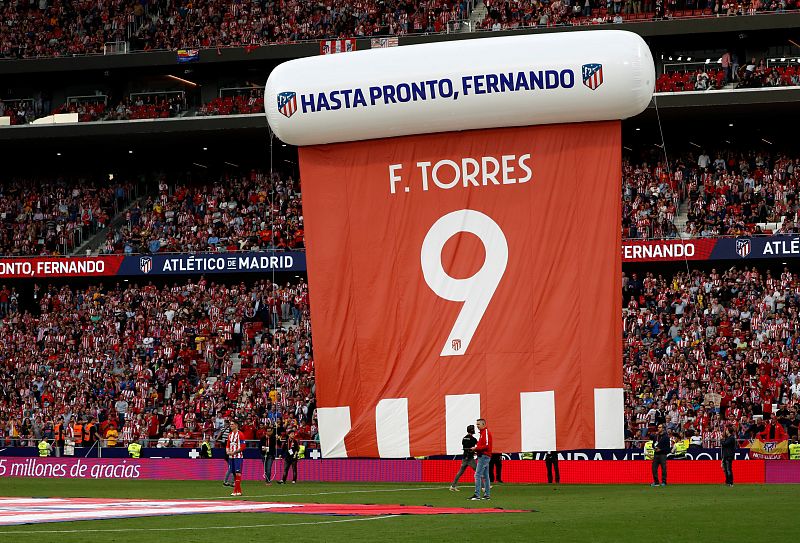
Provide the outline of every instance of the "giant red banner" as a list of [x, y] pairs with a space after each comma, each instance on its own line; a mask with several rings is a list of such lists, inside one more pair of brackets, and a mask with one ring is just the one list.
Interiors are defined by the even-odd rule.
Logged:
[[317, 376], [318, 415], [323, 456], [364, 456], [397, 457], [459, 452], [466, 425], [486, 417], [497, 451], [517, 451], [623, 447], [623, 403], [621, 365], [620, 195], [621, 151], [619, 121], [438, 134], [299, 148]]

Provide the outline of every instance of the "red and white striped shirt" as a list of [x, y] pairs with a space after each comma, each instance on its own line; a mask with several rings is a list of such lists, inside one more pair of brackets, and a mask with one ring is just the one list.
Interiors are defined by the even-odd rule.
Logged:
[[243, 458], [243, 453], [240, 449], [244, 446], [243, 434], [239, 431], [229, 433], [226, 449], [231, 450], [239, 450], [241, 451], [235, 454], [230, 455], [230, 458]]

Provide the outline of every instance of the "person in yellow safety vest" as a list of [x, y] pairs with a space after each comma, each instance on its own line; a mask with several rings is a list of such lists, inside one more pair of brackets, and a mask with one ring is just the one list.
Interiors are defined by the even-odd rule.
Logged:
[[302, 459], [305, 458], [305, 449], [306, 449], [305, 445], [301, 444], [299, 447], [298, 455], [297, 457], [298, 459]]
[[800, 443], [796, 440], [789, 445], [789, 456], [790, 460], [800, 460]]
[[40, 458], [49, 457], [52, 451], [52, 447], [46, 439], [42, 439], [38, 444], [38, 453]]
[[653, 460], [655, 451], [654, 446], [652, 440], [648, 439], [644, 445], [644, 455], [646, 460]]
[[675, 438], [676, 440], [672, 450], [674, 460], [675, 459], [685, 459], [689, 448], [690, 440], [686, 438], [680, 440], [680, 435], [676, 433]]
[[140, 458], [142, 446], [137, 442], [131, 442], [128, 446], [127, 450], [130, 457], [136, 459]]

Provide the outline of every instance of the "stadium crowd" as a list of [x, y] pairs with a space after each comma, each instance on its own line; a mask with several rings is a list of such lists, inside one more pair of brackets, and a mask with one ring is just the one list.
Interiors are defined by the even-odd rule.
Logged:
[[232, 96], [219, 97], [200, 107], [197, 114], [201, 116], [228, 115], [260, 113], [264, 113], [264, 93], [263, 88], [258, 88], [235, 94]]
[[449, 20], [465, 19], [469, 16], [467, 2], [447, 2], [443, 0], [384, 1], [368, 0], [357, 2], [334, 0], [321, 4], [289, 0], [242, 3], [231, 0], [203, 0], [189, 3], [160, 0], [153, 2], [125, 2], [117, 0], [103, 0], [88, 2], [39, 0], [34, 2], [0, 2], [0, 58], [53, 57], [103, 53], [105, 42], [129, 42], [132, 49], [141, 51], [230, 46], [254, 46], [314, 39], [414, 33], [442, 31]]
[[688, 17], [729, 16], [751, 15], [767, 12], [780, 12], [798, 9], [797, 1], [791, 0], [650, 0], [483, 0], [488, 13], [480, 24], [480, 28], [493, 31], [529, 27], [562, 25], [566, 24], [577, 25], [615, 23]]
[[25, 99], [6, 101], [0, 100], [0, 117], [8, 116], [12, 126], [27, 124], [37, 119], [53, 114], [78, 113], [78, 122], [94, 122], [110, 120], [126, 120], [172, 118], [195, 112], [198, 116], [207, 116], [264, 113], [263, 88], [239, 92], [235, 95], [216, 98], [196, 109], [189, 108], [184, 93], [173, 91], [154, 91], [136, 94], [109, 104], [106, 95], [76, 97], [50, 111], [43, 107], [41, 100]]
[[800, 415], [800, 319], [800, 279], [786, 268], [780, 274], [746, 267], [721, 270], [680, 272], [670, 277], [649, 273], [623, 274], [624, 372], [627, 438], [642, 439], [661, 422], [671, 431], [694, 435], [707, 447], [717, 446], [724, 424], [733, 424], [741, 441], [757, 437], [773, 439], [788, 435], [797, 438]]
[[[96, 437], [122, 442], [150, 440], [164, 446], [196, 445], [199, 440], [220, 438], [227, 415], [242, 417], [245, 436], [256, 438], [267, 424], [278, 425], [282, 434], [295, 427], [302, 439], [315, 439], [313, 361], [306, 285], [301, 282], [281, 286], [268, 280], [232, 285], [186, 279], [169, 286], [122, 284], [92, 287], [36, 285], [27, 305], [17, 285], [0, 287], [0, 443], [14, 443], [52, 433], [65, 416], [83, 426], [94, 423]], [[796, 436], [800, 413], [800, 281], [797, 274], [745, 267], [723, 270], [678, 272], [671, 276], [640, 273], [623, 274], [624, 368], [627, 437], [633, 443], [662, 421], [673, 431], [691, 433], [702, 445], [717, 446], [723, 422], [734, 424], [741, 441], [761, 435]], [[800, 179], [800, 160], [780, 153], [700, 152], [670, 163], [622, 163], [623, 228], [629, 237], [665, 237], [679, 234], [673, 222], [681, 201], [686, 201], [688, 236], [709, 236], [759, 233], [759, 224], [778, 223], [777, 233], [797, 232], [797, 184]], [[126, 210], [121, 226], [109, 232], [105, 253], [296, 248], [304, 246], [299, 185], [291, 176], [253, 171], [243, 175], [224, 174], [203, 184], [159, 178], [157, 192]], [[44, 184], [30, 180], [0, 185], [3, 254], [47, 254], [58, 251], [62, 236], [76, 228], [107, 225], [113, 209], [130, 198], [130, 186], [58, 180]]]
[[108, 180], [98, 181], [86, 179], [66, 179], [46, 180], [13, 178], [0, 185], [0, 255], [8, 256], [65, 254], [76, 248], [80, 240], [106, 226], [118, 208], [130, 198], [132, 187], [129, 183], [109, 184]]
[[170, 184], [164, 177], [158, 182], [158, 194], [147, 198], [142, 205], [136, 204], [126, 211], [121, 227], [109, 232], [103, 249], [104, 253], [140, 253], [204, 251], [257, 250], [266, 248], [295, 249], [304, 247], [299, 183], [291, 176], [252, 170], [248, 174], [237, 176], [226, 174], [207, 184], [178, 183]]
[[[21, 294], [4, 286], [0, 292], [0, 421], [0, 441], [12, 443], [49, 434], [61, 420], [97, 425], [101, 439], [112, 426], [120, 442], [142, 441], [167, 446], [196, 446], [201, 439], [219, 439], [227, 416], [236, 416], [245, 421], [245, 436], [257, 440], [258, 430], [276, 424], [283, 433], [295, 428], [303, 440], [316, 440], [313, 358], [306, 283], [279, 284], [264, 279], [252, 285], [213, 283], [204, 278], [162, 286], [132, 284], [78, 288], [36, 285], [32, 311], [23, 311], [17, 301]], [[733, 267], [728, 270], [679, 272], [667, 277], [650, 273], [623, 273], [624, 372], [627, 437], [633, 444], [662, 422], [672, 431], [694, 436], [702, 446], [717, 447], [723, 423], [735, 426], [739, 439], [797, 437], [800, 418], [800, 280], [796, 273]]]
[[[0, 1], [0, 58], [26, 58], [102, 54], [106, 43], [128, 42], [131, 49], [140, 51], [232, 46], [255, 46], [315, 39], [442, 32], [450, 21], [468, 20], [473, 3], [465, 1], [427, 0], [389, 1], [365, 0], [357, 2], [346, 0], [330, 0], [324, 3], [310, 3], [293, 0], [262, 0], [246, 3], [229, 0], [201, 0], [189, 3], [158, 0], [151, 2], [126, 2], [119, 0], [99, 0], [95, 2], [80, 2], [73, 0], [37, 0], [28, 2]], [[487, 0], [488, 13], [480, 28], [496, 30], [532, 26], [550, 26], [560, 24], [593, 24], [664, 18], [752, 14], [769, 11], [776, 12], [797, 9], [796, 0], [697, 0], [552, 0], [543, 2], [527, 0]]]
[[[227, 418], [234, 416], [244, 421], [243, 430], [247, 439], [254, 439], [268, 425], [278, 428], [280, 434], [294, 429], [301, 440], [316, 439], [313, 363], [308, 312], [307, 284], [300, 282], [279, 285], [266, 278], [248, 286], [243, 283], [226, 285], [201, 278], [163, 286], [127, 284], [82, 287], [34, 285], [33, 306], [26, 310], [5, 300], [20, 294], [3, 286], [0, 292], [0, 419], [0, 443], [15, 445], [54, 436], [62, 428], [70, 435], [77, 423], [91, 444], [98, 439], [109, 440], [108, 446], [136, 441], [153, 446], [197, 446], [202, 440], [220, 440]], [[73, 436], [78, 445], [84, 444], [82, 435]]]
[[734, 84], [736, 88], [763, 88], [796, 86], [800, 85], [800, 68], [790, 63], [769, 65], [765, 59], [756, 60], [753, 56], [748, 62], [741, 64], [730, 59], [725, 60], [730, 64], [728, 68], [719, 69], [706, 66], [696, 69], [688, 69], [674, 71], [662, 74], [656, 79], [656, 92], [675, 92], [717, 90], [724, 88], [730, 83]]
[[[727, 235], [731, 236], [767, 233], [792, 233], [798, 231], [798, 204], [797, 191], [800, 184], [800, 159], [780, 153], [752, 152], [745, 154], [727, 150], [710, 154], [703, 149], [697, 154], [688, 155], [672, 162], [667, 168], [663, 162], [633, 164], [624, 161], [622, 182], [623, 202], [623, 236], [629, 238], [709, 237]], [[675, 227], [674, 221], [682, 202], [687, 221], [684, 229], [680, 231]], [[769, 225], [777, 225], [772, 229], [761, 225]]]

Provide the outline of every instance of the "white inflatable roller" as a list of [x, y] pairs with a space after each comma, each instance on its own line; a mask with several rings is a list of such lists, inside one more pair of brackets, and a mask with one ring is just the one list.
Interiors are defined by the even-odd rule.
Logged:
[[642, 112], [650, 102], [656, 78], [651, 52], [641, 37], [627, 31], [605, 30], [475, 39], [362, 51], [297, 59], [279, 65], [271, 74], [266, 84], [265, 109], [271, 129], [284, 142], [300, 146], [418, 134], [488, 128], [624, 119]]

